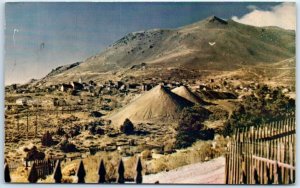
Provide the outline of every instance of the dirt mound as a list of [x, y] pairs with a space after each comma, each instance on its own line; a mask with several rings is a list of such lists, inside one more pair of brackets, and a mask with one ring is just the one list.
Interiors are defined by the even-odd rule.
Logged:
[[200, 104], [205, 105], [208, 104], [198, 96], [196, 95], [190, 90], [185, 86], [181, 86], [179, 87], [178, 87], [172, 90], [172, 92], [192, 102], [196, 104]]
[[112, 124], [116, 126], [120, 126], [124, 122], [126, 118], [130, 119], [133, 123], [142, 122], [154, 122], [158, 120], [163, 121], [173, 121], [178, 119], [179, 115], [183, 108], [188, 107], [193, 105], [193, 103], [178, 95], [174, 93], [160, 85], [158, 85], [146, 93], [142, 95], [126, 106], [122, 108], [117, 112], [108, 117], [112, 122]]

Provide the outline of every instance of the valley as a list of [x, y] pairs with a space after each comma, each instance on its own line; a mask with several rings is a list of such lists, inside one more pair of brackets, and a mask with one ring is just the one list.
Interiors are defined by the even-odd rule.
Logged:
[[[275, 112], [282, 112], [278, 118], [283, 118], [286, 113], [293, 113], [295, 109], [295, 32], [274, 27], [258, 27], [250, 26], [212, 16], [196, 23], [175, 29], [155, 29], [130, 33], [117, 41], [98, 54], [80, 62], [55, 68], [44, 78], [31, 81], [25, 84], [14, 84], [5, 86], [5, 159], [10, 165], [13, 182], [26, 182], [31, 161], [47, 159], [61, 161], [64, 182], [75, 183], [74, 173], [78, 167], [78, 163], [82, 160], [87, 170], [86, 182], [94, 183], [99, 180], [91, 174], [97, 172], [99, 160], [104, 158], [109, 180], [114, 181], [117, 175], [115, 167], [121, 158], [127, 168], [133, 168], [138, 157], [142, 158], [143, 174], [149, 175], [149, 183], [152, 175], [180, 167], [197, 163], [218, 160], [225, 154], [235, 126], [245, 122], [244, 114], [256, 118], [249, 122], [271, 121]], [[128, 181], [134, 179], [133, 169], [126, 171], [125, 177]], [[49, 177], [39, 180], [43, 183], [50, 182]], [[262, 115], [260, 109], [264, 110]]]

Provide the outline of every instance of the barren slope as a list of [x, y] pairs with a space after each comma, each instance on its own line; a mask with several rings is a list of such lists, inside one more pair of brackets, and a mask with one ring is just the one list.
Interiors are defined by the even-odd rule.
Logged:
[[108, 76], [102, 73], [109, 73], [118, 72], [129, 68], [134, 65], [138, 65], [145, 63], [150, 66], [159, 65], [162, 67], [183, 67], [188, 69], [229, 70], [233, 70], [239, 68], [244, 65], [252, 65], [256, 63], [268, 63], [277, 62], [294, 56], [295, 52], [295, 32], [273, 27], [257, 27], [244, 25], [231, 20], [225, 21], [221, 20], [216, 17], [209, 17], [209, 18], [187, 26], [176, 29], [157, 29], [130, 33], [117, 41], [102, 52], [85, 60], [77, 66], [58, 72], [47, 77], [44, 81], [55, 83], [68, 81], [71, 79], [77, 79], [80, 77], [91, 79]]

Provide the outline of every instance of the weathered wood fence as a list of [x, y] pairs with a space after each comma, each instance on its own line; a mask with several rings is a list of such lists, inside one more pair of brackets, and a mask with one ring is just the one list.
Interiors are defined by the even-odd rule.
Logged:
[[[43, 179], [47, 177], [45, 176], [51, 175], [55, 183], [63, 183], [63, 178], [61, 168], [61, 160], [52, 161], [48, 160], [43, 161], [34, 161], [29, 170], [28, 181], [31, 183], [37, 183], [39, 179]], [[138, 184], [142, 183], [142, 178], [143, 180], [142, 174], [143, 166], [139, 157], [136, 164], [136, 172], [135, 179], [131, 180], [125, 179], [125, 170], [123, 161], [121, 159], [117, 168], [117, 179], [111, 180], [112, 179], [107, 179], [106, 174], [106, 170], [103, 159], [99, 165], [98, 174], [94, 174], [99, 177], [98, 183], [112, 183], [114, 182], [122, 184], [129, 182], [134, 182]], [[77, 179], [77, 183], [85, 183], [86, 171], [82, 160], [81, 159], [76, 172]], [[9, 165], [5, 162], [4, 172], [5, 182], [11, 182], [11, 179]]]
[[295, 122], [295, 118], [290, 118], [284, 120], [262, 125], [237, 129], [231, 143], [229, 143], [229, 149], [226, 155], [225, 178], [226, 184], [290, 184], [295, 182], [295, 162], [296, 158], [295, 135], [296, 129]]

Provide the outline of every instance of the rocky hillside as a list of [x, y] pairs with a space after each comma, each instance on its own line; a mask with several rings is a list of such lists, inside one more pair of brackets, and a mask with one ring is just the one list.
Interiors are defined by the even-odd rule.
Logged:
[[130, 33], [117, 41], [102, 52], [85, 60], [83, 63], [63, 71], [57, 71], [43, 79], [46, 82], [66, 81], [80, 77], [87, 77], [90, 79], [94, 79], [110, 71], [120, 72], [122, 70], [137, 65], [145, 64], [149, 66], [174, 67], [178, 68], [183, 67], [186, 69], [229, 70], [233, 70], [245, 65], [253, 65], [257, 63], [271, 63], [280, 61], [295, 56], [295, 32], [274, 27], [257, 27], [245, 25], [230, 20], [226, 21], [213, 16], [199, 22], [175, 29], [155, 29]]

